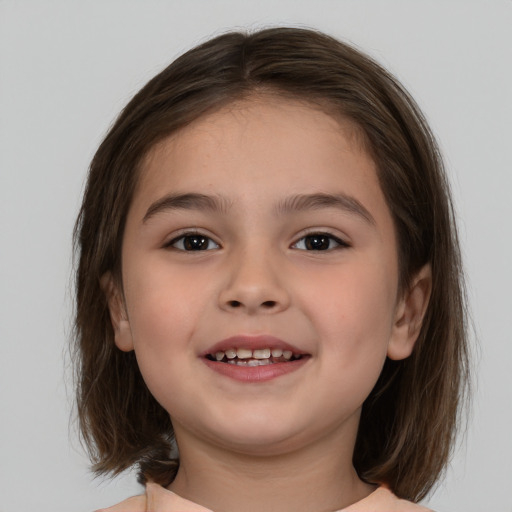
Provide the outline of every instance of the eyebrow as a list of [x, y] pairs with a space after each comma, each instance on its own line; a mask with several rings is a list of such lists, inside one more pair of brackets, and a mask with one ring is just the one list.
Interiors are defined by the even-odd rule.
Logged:
[[376, 224], [375, 220], [368, 210], [356, 199], [353, 197], [342, 193], [338, 194], [316, 193], [314, 194], [303, 194], [291, 196], [278, 204], [276, 209], [278, 213], [282, 214], [297, 211], [312, 210], [328, 208], [335, 208], [358, 216], [368, 223], [374, 225]]
[[[328, 208], [335, 208], [358, 216], [370, 224], [375, 225], [375, 220], [367, 209], [355, 198], [345, 194], [313, 193], [315, 194], [302, 194], [291, 196], [278, 203], [275, 208], [275, 213], [279, 215], [295, 212]], [[151, 204], [143, 218], [143, 224], [157, 214], [171, 210], [195, 210], [216, 213], [227, 213], [232, 204], [227, 198], [219, 195], [212, 196], [198, 193], [186, 193], [184, 194], [169, 194]]]
[[159, 213], [171, 210], [196, 210], [210, 212], [217, 212], [226, 213], [230, 206], [230, 202], [225, 198], [221, 196], [213, 196], [197, 193], [186, 193], [184, 194], [169, 194], [151, 204], [143, 218], [143, 223], [147, 222], [149, 219]]

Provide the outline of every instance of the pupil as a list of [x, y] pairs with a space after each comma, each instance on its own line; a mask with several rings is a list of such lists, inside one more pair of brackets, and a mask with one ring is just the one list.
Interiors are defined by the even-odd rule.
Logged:
[[329, 247], [329, 237], [324, 235], [311, 235], [306, 237], [306, 245], [307, 249], [312, 250], [327, 250]]
[[206, 250], [208, 245], [208, 238], [201, 236], [187, 236], [184, 240], [184, 245], [185, 249], [191, 251]]

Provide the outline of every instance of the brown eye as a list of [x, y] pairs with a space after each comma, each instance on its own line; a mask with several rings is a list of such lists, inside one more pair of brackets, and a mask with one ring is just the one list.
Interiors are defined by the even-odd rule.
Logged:
[[170, 242], [168, 246], [179, 250], [186, 251], [203, 251], [217, 249], [219, 248], [219, 245], [210, 238], [206, 236], [199, 234], [187, 234], [175, 239]]
[[313, 233], [302, 238], [295, 243], [292, 248], [301, 250], [312, 251], [326, 251], [349, 246], [338, 238], [328, 234], [322, 233]]

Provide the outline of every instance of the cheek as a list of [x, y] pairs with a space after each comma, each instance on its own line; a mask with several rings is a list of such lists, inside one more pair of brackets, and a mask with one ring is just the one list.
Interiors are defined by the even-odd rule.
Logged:
[[396, 286], [394, 273], [380, 264], [369, 264], [363, 262], [317, 276], [316, 284], [312, 281], [303, 284], [302, 288], [308, 292], [302, 298], [320, 336], [326, 341], [320, 350], [328, 350], [339, 359], [339, 364], [348, 366], [361, 360], [371, 361], [376, 358], [380, 361], [384, 359], [393, 326]]
[[340, 274], [325, 287], [324, 293], [318, 293], [315, 311], [318, 334], [325, 341], [320, 346], [319, 360], [321, 361], [320, 373], [328, 377], [327, 386], [331, 394], [332, 407], [338, 407], [341, 403], [349, 410], [354, 410], [360, 407], [373, 388], [382, 370], [386, 358], [388, 344], [392, 333], [393, 317], [393, 296], [387, 283], [380, 272], [364, 272], [360, 274], [354, 271], [344, 275]]
[[198, 316], [204, 309], [205, 294], [200, 292], [198, 287], [189, 286], [191, 282], [187, 274], [176, 272], [171, 274], [157, 265], [153, 265], [138, 274], [142, 277], [133, 279], [125, 290], [129, 319], [137, 360], [142, 374], [148, 386], [157, 399], [163, 389], [184, 376], [180, 376], [185, 361], [196, 357], [191, 342], [198, 324]]
[[[142, 343], [148, 343], [167, 342], [176, 338], [181, 339], [187, 330], [192, 328], [196, 321], [196, 316], [202, 309], [209, 292], [198, 275], [194, 270], [179, 267], [171, 268], [164, 255], [148, 259], [143, 269], [137, 266], [137, 272], [131, 272], [132, 279], [128, 280], [129, 286], [125, 288], [126, 299], [133, 333], [136, 339]], [[131, 270], [127, 264], [126, 271], [128, 275]]]

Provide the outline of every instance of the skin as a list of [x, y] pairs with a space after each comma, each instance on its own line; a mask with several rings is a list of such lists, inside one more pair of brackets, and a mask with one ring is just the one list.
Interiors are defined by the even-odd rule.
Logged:
[[[374, 162], [364, 150], [355, 127], [304, 104], [266, 96], [239, 101], [200, 119], [156, 146], [147, 157], [127, 219], [122, 251], [122, 291], [108, 273], [103, 280], [119, 349], [135, 352], [143, 376], [152, 394], [171, 415], [180, 451], [181, 463], [172, 491], [216, 511], [324, 511], [341, 509], [369, 495], [376, 487], [360, 481], [351, 463], [362, 403], [372, 390], [387, 356], [399, 360], [411, 354], [429, 297], [430, 268], [421, 269], [407, 293], [399, 293], [396, 238], [392, 218], [379, 185]], [[309, 355], [307, 362], [294, 372], [263, 382], [240, 382], [215, 372], [205, 364], [201, 354], [221, 339], [237, 335], [274, 335]], [[363, 213], [333, 205], [286, 210], [276, 208], [292, 196], [315, 193], [342, 194], [364, 207]], [[165, 195], [196, 193], [222, 198], [222, 209], [162, 208], [147, 214]], [[206, 251], [187, 251], [180, 236], [191, 231], [210, 238]], [[306, 250], [311, 233], [328, 234], [326, 250]]]

